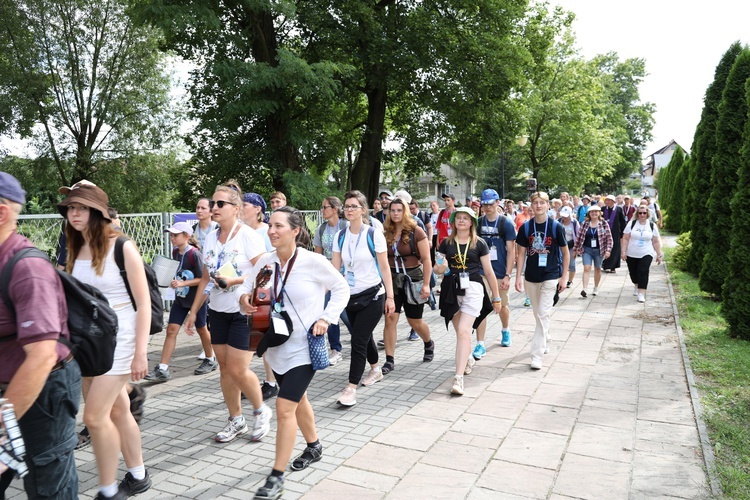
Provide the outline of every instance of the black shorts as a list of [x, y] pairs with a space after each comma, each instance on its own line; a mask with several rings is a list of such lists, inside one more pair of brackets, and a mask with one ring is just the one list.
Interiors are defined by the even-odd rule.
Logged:
[[414, 305], [407, 302], [406, 293], [403, 288], [394, 291], [394, 295], [395, 313], [400, 314], [402, 310], [402, 305], [407, 318], [412, 319], [422, 319], [423, 317], [424, 304]]
[[[174, 301], [171, 308], [168, 321], [168, 324], [173, 324], [182, 325], [190, 311], [190, 308], [183, 307], [178, 301]], [[207, 322], [207, 311], [208, 309], [207, 304], [204, 303], [197, 313], [195, 323], [195, 328], [202, 328], [206, 326]]]
[[211, 343], [218, 345], [228, 345], [231, 347], [242, 350], [249, 350], [249, 329], [246, 317], [238, 312], [232, 313], [226, 313], [214, 311], [209, 308], [209, 314], [211, 325]]
[[281, 398], [299, 403], [312, 380], [315, 373], [310, 364], [294, 367], [282, 375], [274, 371], [274, 375], [279, 386], [279, 392], [276, 398]]

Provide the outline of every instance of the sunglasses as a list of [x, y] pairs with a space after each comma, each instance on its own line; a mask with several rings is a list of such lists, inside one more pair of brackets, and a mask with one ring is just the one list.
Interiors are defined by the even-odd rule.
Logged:
[[216, 206], [220, 209], [224, 208], [225, 205], [229, 205], [236, 206], [236, 204], [232, 202], [228, 201], [221, 200], [217, 201], [210, 200], [209, 203], [209, 209], [213, 209], [215, 205]]
[[648, 215], [648, 212], [638, 212], [638, 215]]

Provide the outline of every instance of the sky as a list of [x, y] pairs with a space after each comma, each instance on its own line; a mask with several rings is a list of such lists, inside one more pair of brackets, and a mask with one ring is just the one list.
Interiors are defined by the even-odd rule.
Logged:
[[620, 59], [645, 58], [648, 75], [640, 86], [641, 102], [653, 102], [656, 107], [653, 141], [646, 146], [644, 157], [666, 145], [673, 139], [686, 150], [691, 149], [695, 128], [700, 120], [706, 88], [713, 80], [717, 64], [733, 42], [738, 41], [750, 45], [750, 3], [746, 0], [714, 0], [710, 2], [690, 2], [670, 0], [631, 0], [627, 2], [616, 0], [551, 0], [550, 4], [556, 4], [577, 15], [573, 27], [582, 56], [588, 58], [611, 51], [617, 52]]

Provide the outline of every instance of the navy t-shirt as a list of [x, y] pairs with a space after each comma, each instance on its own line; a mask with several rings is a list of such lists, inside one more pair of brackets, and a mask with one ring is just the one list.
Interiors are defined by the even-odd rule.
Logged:
[[[560, 223], [549, 218], [543, 223], [539, 224], [533, 218], [520, 226], [516, 241], [519, 245], [526, 248], [527, 255], [525, 273], [525, 279], [530, 282], [538, 283], [549, 280], [559, 279], [562, 275], [562, 247], [567, 247], [564, 227]], [[539, 253], [547, 253], [547, 267], [539, 267]]]
[[[506, 275], [507, 251], [506, 242], [516, 240], [516, 234], [515, 227], [508, 217], [502, 215], [498, 215], [494, 222], [489, 222], [485, 215], [479, 219], [478, 232], [479, 236], [485, 241], [490, 249], [495, 248], [497, 251], [497, 260], [491, 260], [491, 262], [495, 276], [501, 279]], [[503, 238], [500, 237], [504, 231]]]
[[[188, 270], [192, 272], [194, 278], [202, 278], [204, 266], [203, 258], [200, 251], [188, 244], [185, 254], [180, 254], [178, 249], [173, 248], [172, 258], [181, 262], [181, 267], [178, 268], [178, 274], [183, 270]], [[197, 286], [191, 286], [186, 297], [176, 297], [177, 302], [182, 306], [186, 308], [191, 308], [197, 292]]]

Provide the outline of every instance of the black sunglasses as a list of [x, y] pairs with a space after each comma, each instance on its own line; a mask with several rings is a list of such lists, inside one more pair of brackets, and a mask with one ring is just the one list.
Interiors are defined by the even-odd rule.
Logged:
[[228, 201], [221, 200], [217, 201], [210, 200], [209, 203], [209, 209], [214, 209], [212, 208], [216, 205], [220, 209], [222, 209], [225, 205], [229, 205], [236, 206], [236, 204], [232, 202]]

